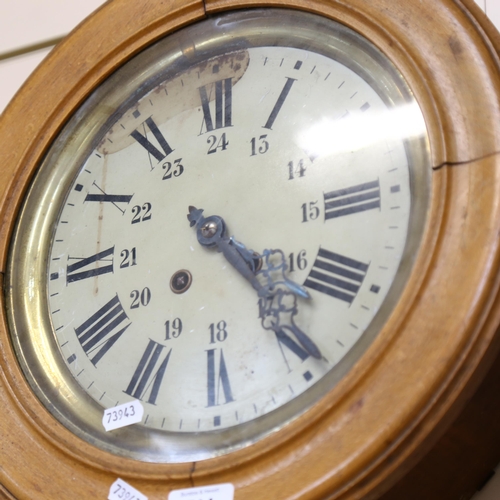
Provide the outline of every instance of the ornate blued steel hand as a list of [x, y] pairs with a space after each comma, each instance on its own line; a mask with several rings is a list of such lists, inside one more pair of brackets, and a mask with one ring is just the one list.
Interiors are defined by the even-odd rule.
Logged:
[[246, 279], [251, 283], [253, 287], [260, 295], [265, 293], [264, 287], [260, 283], [256, 277], [255, 272], [258, 255], [254, 261], [254, 254], [242, 244], [237, 242], [232, 238], [225, 237], [225, 224], [223, 219], [218, 216], [211, 216], [206, 218], [202, 215], [203, 210], [190, 206], [188, 217], [191, 227], [196, 226], [197, 234], [197, 238], [200, 244], [207, 247], [212, 247], [216, 246], [219, 251], [222, 252], [227, 261]]
[[254, 252], [233, 238], [225, 236], [226, 227], [223, 219], [219, 216], [203, 217], [203, 210], [190, 206], [188, 217], [191, 227], [195, 226], [197, 231], [197, 239], [200, 244], [207, 247], [217, 247], [218, 251], [222, 252], [227, 261], [247, 280], [258, 293], [259, 297], [259, 316], [262, 321], [263, 328], [274, 331], [279, 338], [285, 336], [287, 331], [291, 332], [310, 355], [318, 359], [322, 358], [321, 352], [315, 344], [294, 322], [294, 316], [298, 314], [297, 297], [309, 299], [309, 294], [305, 288], [287, 278], [285, 274], [288, 267], [283, 252], [279, 250], [265, 250], [261, 255]]

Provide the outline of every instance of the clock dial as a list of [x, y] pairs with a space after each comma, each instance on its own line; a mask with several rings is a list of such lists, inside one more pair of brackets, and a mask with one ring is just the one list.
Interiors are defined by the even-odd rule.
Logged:
[[[47, 290], [39, 299], [57, 384], [63, 379], [68, 400], [80, 400], [80, 411], [69, 405], [54, 413], [70, 427], [82, 419], [89, 429], [80, 434], [117, 453], [158, 461], [180, 461], [203, 458], [243, 446], [299, 415], [335, 384], [361, 356], [389, 314], [406, 279], [425, 216], [427, 149], [422, 115], [400, 75], [376, 49], [354, 33], [313, 16], [289, 15], [300, 34], [320, 28], [334, 48], [303, 46], [299, 36], [277, 33], [277, 20], [257, 44], [251, 30], [263, 23], [259, 15], [231, 15], [236, 43], [227, 44], [212, 25], [190, 28], [186, 33], [196, 47], [209, 38], [213, 46], [190, 57], [176, 52], [176, 37], [139, 57], [139, 66], [129, 65], [91, 98], [45, 162], [29, 203], [45, 206], [54, 228], [45, 240], [43, 264], [36, 269]], [[105, 409], [137, 399], [144, 405], [143, 423], [105, 436], [99, 428], [99, 417]], [[148, 436], [174, 444], [169, 451], [143, 445]], [[53, 209], [37, 193], [41, 186], [55, 201]], [[20, 229], [20, 234], [44, 234], [43, 220], [38, 228]], [[124, 82], [124, 89], [116, 90], [117, 81]], [[143, 69], [147, 75], [135, 81]]]

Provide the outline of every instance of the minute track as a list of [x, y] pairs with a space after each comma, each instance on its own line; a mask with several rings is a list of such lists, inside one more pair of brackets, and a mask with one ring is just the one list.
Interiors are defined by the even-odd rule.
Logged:
[[[303, 145], [302, 134], [313, 122], [321, 136], [324, 115], [337, 118], [349, 110], [342, 127], [358, 116], [371, 117], [388, 108], [373, 89], [351, 69], [322, 55], [291, 47], [257, 47], [197, 63], [127, 103], [72, 177], [67, 189], [74, 207], [63, 205], [56, 226], [50, 259], [49, 300], [55, 326], [57, 339], [63, 344], [67, 369], [81, 380], [81, 387], [100, 409], [140, 398], [148, 416], [147, 432], [178, 433], [186, 437], [214, 431], [228, 433], [261, 418], [265, 419], [307, 396], [350, 352], [385, 299], [405, 246], [410, 202], [409, 165], [403, 142], [368, 146], [337, 155]], [[185, 218], [190, 204], [203, 207], [206, 221], [226, 229], [216, 238], [204, 237], [213, 247], [201, 245], [197, 235], [205, 223], [193, 215], [194, 229]], [[171, 286], [172, 277], [190, 276], [188, 287]], [[394, 250], [386, 251], [378, 243], [383, 237]], [[400, 170], [386, 173], [396, 161]], [[398, 210], [385, 206], [387, 196]], [[115, 309], [100, 311], [112, 301]], [[370, 291], [373, 284], [380, 288], [377, 293]], [[70, 304], [79, 304], [73, 313]]]

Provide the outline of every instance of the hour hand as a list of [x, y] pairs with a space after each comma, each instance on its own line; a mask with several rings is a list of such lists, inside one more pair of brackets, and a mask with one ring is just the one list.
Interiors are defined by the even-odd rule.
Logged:
[[188, 217], [191, 227], [196, 226], [198, 242], [203, 246], [212, 247], [216, 246], [226, 259], [252, 286], [260, 295], [266, 291], [254, 274], [255, 268], [255, 263], [252, 257], [253, 253], [242, 244], [231, 238], [225, 237], [225, 223], [221, 216], [215, 216], [203, 217], [203, 210], [190, 206]]
[[[262, 324], [265, 329], [272, 330], [280, 337], [286, 336], [285, 330], [291, 332], [308, 353], [318, 359], [322, 358], [321, 352], [309, 336], [294, 324], [293, 317], [298, 313], [297, 302], [297, 297], [310, 298], [306, 290], [302, 287], [285, 277], [286, 264], [282, 250], [265, 250], [262, 256], [266, 263], [265, 269], [259, 271], [267, 285], [263, 286], [256, 276], [256, 264], [254, 258], [254, 253], [241, 243], [237, 242], [234, 238], [225, 236], [226, 227], [223, 219], [219, 216], [203, 217], [203, 210], [190, 206], [188, 217], [191, 227], [196, 226], [198, 242], [203, 246], [212, 247], [216, 246], [223, 254], [227, 261], [246, 279], [250, 282], [259, 295], [259, 307]], [[279, 256], [278, 264], [270, 262], [273, 257]], [[274, 273], [279, 274], [281, 279], [272, 278]]]

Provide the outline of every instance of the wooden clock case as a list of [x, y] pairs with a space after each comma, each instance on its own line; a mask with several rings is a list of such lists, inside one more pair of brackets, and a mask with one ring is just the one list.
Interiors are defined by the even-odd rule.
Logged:
[[195, 463], [171, 464], [149, 464], [112, 456], [75, 437], [49, 414], [34, 396], [19, 367], [9, 338], [3, 294], [0, 312], [0, 484], [0, 497], [21, 499], [106, 498], [111, 484], [120, 476], [151, 499], [165, 499], [172, 489], [215, 483], [233, 482], [236, 499], [374, 499], [380, 497], [424, 455], [455, 419], [492, 364], [499, 348], [500, 299], [499, 295], [500, 227], [500, 37], [471, 0], [268, 0], [260, 3], [249, 0], [112, 0], [97, 11], [57, 47], [27, 81], [0, 120], [0, 280], [4, 277], [11, 234], [22, 199], [39, 163], [63, 125], [98, 84], [123, 63], [155, 41], [180, 27], [225, 10], [268, 6], [292, 8], [322, 14], [361, 32], [389, 57], [404, 75], [423, 111], [429, 134], [433, 170], [431, 200], [424, 236], [408, 286], [381, 333], [348, 375], [319, 403], [283, 429], [253, 445], [229, 455]]

